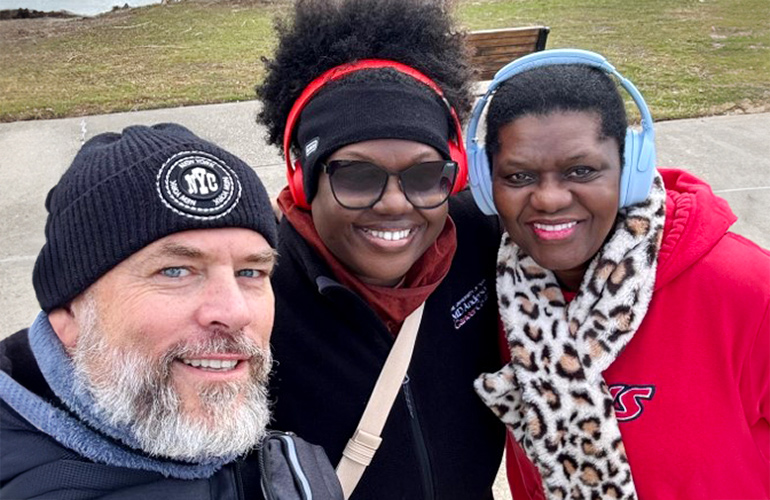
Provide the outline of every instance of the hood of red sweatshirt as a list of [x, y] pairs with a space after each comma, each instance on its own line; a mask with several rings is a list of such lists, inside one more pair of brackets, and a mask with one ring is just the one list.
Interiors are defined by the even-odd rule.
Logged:
[[667, 191], [666, 216], [663, 239], [659, 257], [655, 289], [661, 288], [674, 279], [712, 249], [737, 219], [725, 200], [715, 195], [709, 185], [690, 173], [679, 169], [659, 168]]

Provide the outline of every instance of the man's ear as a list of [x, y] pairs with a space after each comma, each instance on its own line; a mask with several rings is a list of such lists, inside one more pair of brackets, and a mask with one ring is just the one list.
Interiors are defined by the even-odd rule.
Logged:
[[77, 342], [80, 327], [70, 304], [53, 310], [48, 315], [49, 322], [62, 343], [67, 349], [74, 348]]

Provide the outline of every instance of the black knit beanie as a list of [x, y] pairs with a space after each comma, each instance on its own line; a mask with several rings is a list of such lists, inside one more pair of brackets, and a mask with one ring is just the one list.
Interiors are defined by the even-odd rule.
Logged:
[[237, 227], [252, 229], [261, 234], [272, 247], [276, 247], [277, 237], [275, 217], [266, 191], [253, 169], [239, 159], [218, 147], [201, 139], [180, 125], [168, 123], [151, 126], [134, 126], [124, 129], [122, 134], [108, 133], [97, 135], [85, 143], [57, 185], [48, 192], [46, 207], [49, 213], [45, 228], [46, 242], [34, 265], [33, 282], [38, 301], [45, 312], [67, 304], [120, 262], [149, 244], [172, 233], [194, 229]]

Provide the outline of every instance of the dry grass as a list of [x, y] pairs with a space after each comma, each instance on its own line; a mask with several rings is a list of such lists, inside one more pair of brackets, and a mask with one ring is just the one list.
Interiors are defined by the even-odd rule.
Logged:
[[261, 57], [269, 54], [274, 42], [271, 21], [273, 14], [281, 7], [270, 4], [250, 4], [186, 2], [115, 12], [93, 18], [0, 21], [0, 39], [4, 48], [0, 53], [0, 64], [4, 69], [0, 77], [0, 120], [37, 119], [204, 103], [233, 101], [254, 98], [253, 86], [262, 76]]
[[[273, 47], [272, 18], [287, 8], [287, 2], [190, 0], [116, 12], [92, 18], [0, 21], [0, 121], [50, 118], [141, 109], [251, 99], [262, 74], [261, 57], [269, 54]], [[602, 52], [642, 90], [658, 120], [730, 113], [770, 111], [770, 3], [764, 0], [648, 0], [639, 3], [622, 0], [548, 0], [492, 0], [470, 1], [460, 1], [458, 14], [465, 27], [477, 29], [542, 23], [551, 27], [548, 48], [579, 47]]]

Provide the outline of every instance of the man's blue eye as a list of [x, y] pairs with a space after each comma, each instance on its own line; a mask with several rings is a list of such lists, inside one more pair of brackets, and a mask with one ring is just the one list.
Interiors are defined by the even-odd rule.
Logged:
[[265, 274], [261, 271], [256, 269], [242, 269], [244, 270], [239, 270], [237, 273], [239, 277], [256, 278], [260, 277]]
[[165, 268], [160, 271], [161, 275], [172, 278], [177, 278], [185, 276], [189, 274], [189, 270], [185, 268], [181, 267], [168, 267], [170, 268]]

